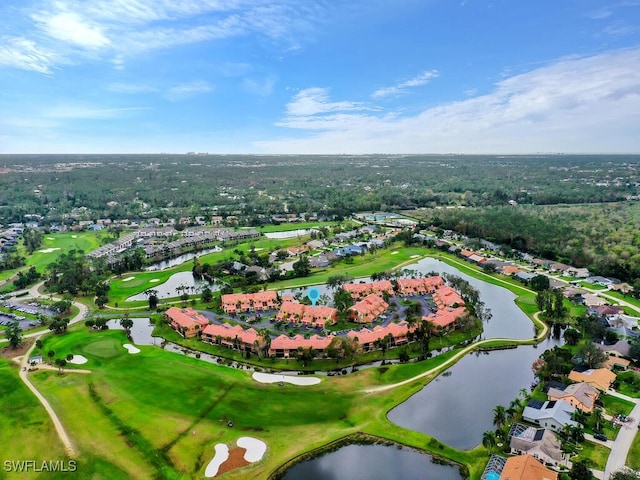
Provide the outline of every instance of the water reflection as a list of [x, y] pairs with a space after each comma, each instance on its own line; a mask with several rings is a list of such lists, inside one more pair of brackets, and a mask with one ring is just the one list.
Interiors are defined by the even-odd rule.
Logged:
[[[166, 282], [156, 284], [152, 282], [150, 289], [156, 290], [158, 298], [163, 298], [178, 297], [183, 293], [180, 288], [185, 287], [188, 294], [193, 294], [199, 292], [204, 286], [208, 286], [213, 291], [217, 291], [220, 287], [217, 285], [211, 285], [205, 280], [195, 279], [191, 271], [179, 272], [172, 275], [168, 278]], [[148, 297], [142, 292], [126, 299], [126, 301], [146, 301]]]
[[[163, 340], [161, 337], [153, 337], [152, 334], [154, 328], [154, 324], [152, 323], [150, 318], [130, 318], [133, 322], [133, 326], [130, 331], [133, 343], [137, 345], [160, 345]], [[114, 319], [107, 322], [108, 329], [117, 330], [124, 330], [120, 323], [120, 319]]]
[[398, 480], [418, 478], [428, 480], [462, 480], [458, 467], [449, 465], [443, 465], [432, 463], [431, 456], [406, 447], [401, 449], [395, 446], [373, 445], [348, 445], [335, 451], [314, 459], [297, 464], [287, 471], [281, 479], [286, 480], [383, 480], [394, 479]]

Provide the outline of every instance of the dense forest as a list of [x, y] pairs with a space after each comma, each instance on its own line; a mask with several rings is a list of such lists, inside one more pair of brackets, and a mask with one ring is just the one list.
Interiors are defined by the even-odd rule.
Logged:
[[466, 156], [444, 155], [290, 156], [178, 155], [1, 155], [0, 160], [0, 223], [23, 220], [25, 215], [36, 214], [53, 221], [61, 221], [67, 213], [79, 212], [90, 218], [134, 218], [142, 216], [167, 216], [177, 212], [194, 215], [213, 210], [221, 214], [240, 214], [248, 218], [260, 214], [317, 212], [343, 217], [357, 211], [376, 210], [394, 210], [442, 206], [487, 207], [514, 201], [520, 204], [542, 205], [610, 202], [636, 195], [639, 178], [640, 156]]
[[627, 281], [640, 277], [640, 202], [635, 202], [571, 205], [537, 206], [509, 206], [456, 209], [437, 209], [420, 212], [425, 221], [445, 229], [451, 229], [471, 237], [481, 238], [501, 244], [523, 252], [530, 252], [542, 257], [580, 267], [586, 267], [595, 273], [614, 277]]

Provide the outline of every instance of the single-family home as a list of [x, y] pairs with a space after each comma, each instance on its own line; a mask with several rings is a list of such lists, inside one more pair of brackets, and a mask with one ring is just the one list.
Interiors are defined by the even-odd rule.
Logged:
[[559, 431], [563, 429], [565, 425], [578, 426], [577, 422], [570, 420], [576, 408], [561, 400], [557, 401], [547, 401], [543, 402], [535, 399], [531, 399], [523, 411], [523, 420], [540, 426], [545, 428], [549, 428], [554, 431]]
[[500, 480], [558, 480], [558, 473], [546, 467], [538, 460], [531, 455], [526, 454], [508, 458], [500, 476]]
[[169, 321], [171, 327], [184, 337], [187, 338], [198, 336], [204, 327], [209, 324], [209, 320], [197, 311], [189, 308], [170, 307], [165, 313], [165, 314]]
[[547, 393], [549, 400], [563, 400], [571, 405], [584, 412], [589, 413], [593, 411], [595, 407], [595, 403], [599, 395], [599, 391], [595, 387], [583, 382], [579, 382], [567, 386], [563, 389], [553, 387], [549, 389]]
[[552, 431], [547, 429], [528, 426], [519, 423], [515, 423], [511, 426], [508, 437], [510, 447], [512, 453], [520, 455], [525, 454], [530, 455], [543, 462], [555, 463], [562, 462], [563, 458], [561, 445], [556, 436]]
[[585, 369], [576, 368], [571, 371], [568, 378], [574, 382], [585, 382], [601, 391], [607, 391], [615, 380], [617, 376], [607, 368]]

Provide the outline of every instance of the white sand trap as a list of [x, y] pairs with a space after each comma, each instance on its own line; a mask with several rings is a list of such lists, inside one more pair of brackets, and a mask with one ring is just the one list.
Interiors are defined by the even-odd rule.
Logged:
[[261, 460], [266, 452], [267, 447], [266, 443], [262, 441], [252, 437], [240, 437], [237, 441], [237, 446], [246, 449], [246, 451], [244, 455], [244, 459], [249, 462], [253, 463]]
[[150, 283], [155, 283], [161, 281], [158, 279], [154, 279], [156, 278], [152, 279], [151, 278]]
[[122, 280], [122, 282], [127, 282], [132, 280], [136, 277], [134, 276], [130, 276], [132, 277], [128, 277]]
[[82, 355], [74, 355], [72, 359], [68, 361], [70, 362], [68, 363], [76, 364], [81, 365], [79, 364], [84, 364], [88, 362], [88, 359]]
[[253, 372], [252, 378], [257, 381], [261, 383], [270, 383], [285, 382], [290, 383], [295, 385], [306, 386], [314, 385], [320, 383], [321, 379], [316, 377], [302, 376], [293, 376], [278, 374], [270, 374], [257, 372]]
[[257, 251], [261, 251], [265, 249], [261, 247], [259, 248], [255, 248], [252, 250]]
[[38, 250], [39, 253], [51, 253], [57, 250], [60, 250], [60, 248], [46, 248], [48, 249]]
[[54, 240], [54, 237], [46, 237], [48, 241], [49, 240]]
[[411, 255], [410, 258], [416, 258], [420, 256], [421, 255]]
[[71, 238], [77, 238], [77, 235], [72, 235]]
[[399, 251], [394, 251], [390, 253], [390, 255], [394, 255], [399, 253]]
[[214, 477], [218, 472], [219, 467], [229, 458], [229, 451], [228, 447], [224, 444], [215, 444], [215, 454], [212, 460], [210, 461], [205, 470], [205, 476], [208, 478]]
[[141, 350], [138, 348], [130, 344], [123, 344], [123, 347], [127, 349], [130, 354], [136, 354], [140, 352]]

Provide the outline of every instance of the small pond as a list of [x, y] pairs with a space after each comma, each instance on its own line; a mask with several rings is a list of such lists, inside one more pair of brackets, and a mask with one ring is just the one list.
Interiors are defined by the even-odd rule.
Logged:
[[[135, 345], [160, 345], [163, 340], [161, 337], [153, 337], [152, 334], [154, 326], [150, 319], [151, 318], [130, 318], [133, 322], [133, 326], [131, 329], [131, 337]], [[107, 322], [108, 329], [117, 330], [124, 330], [120, 323], [120, 319], [114, 319]]]
[[295, 238], [301, 236], [307, 235], [312, 231], [309, 229], [300, 229], [296, 230], [282, 232], [274, 232], [264, 233], [265, 237], [272, 239], [286, 239]]
[[284, 480], [400, 480], [418, 479], [427, 480], [462, 480], [458, 466], [436, 464], [431, 461], [432, 457], [411, 448], [380, 445], [348, 445], [335, 451], [310, 460], [299, 463], [288, 469], [282, 478]]
[[[158, 298], [163, 298], [178, 297], [183, 293], [176, 288], [187, 287], [186, 293], [191, 294], [198, 293], [203, 287], [208, 286], [213, 291], [217, 291], [220, 287], [217, 285], [211, 285], [205, 280], [195, 279], [191, 271], [179, 272], [172, 275], [163, 283], [151, 283], [150, 289], [156, 289]], [[146, 301], [148, 297], [142, 292], [126, 299], [126, 301]]]
[[186, 253], [149, 265], [144, 268], [145, 271], [160, 271], [182, 264], [194, 258], [209, 254], [209, 253], [220, 252], [223, 250], [221, 247], [217, 246], [216, 247], [204, 249], [192, 252]]

